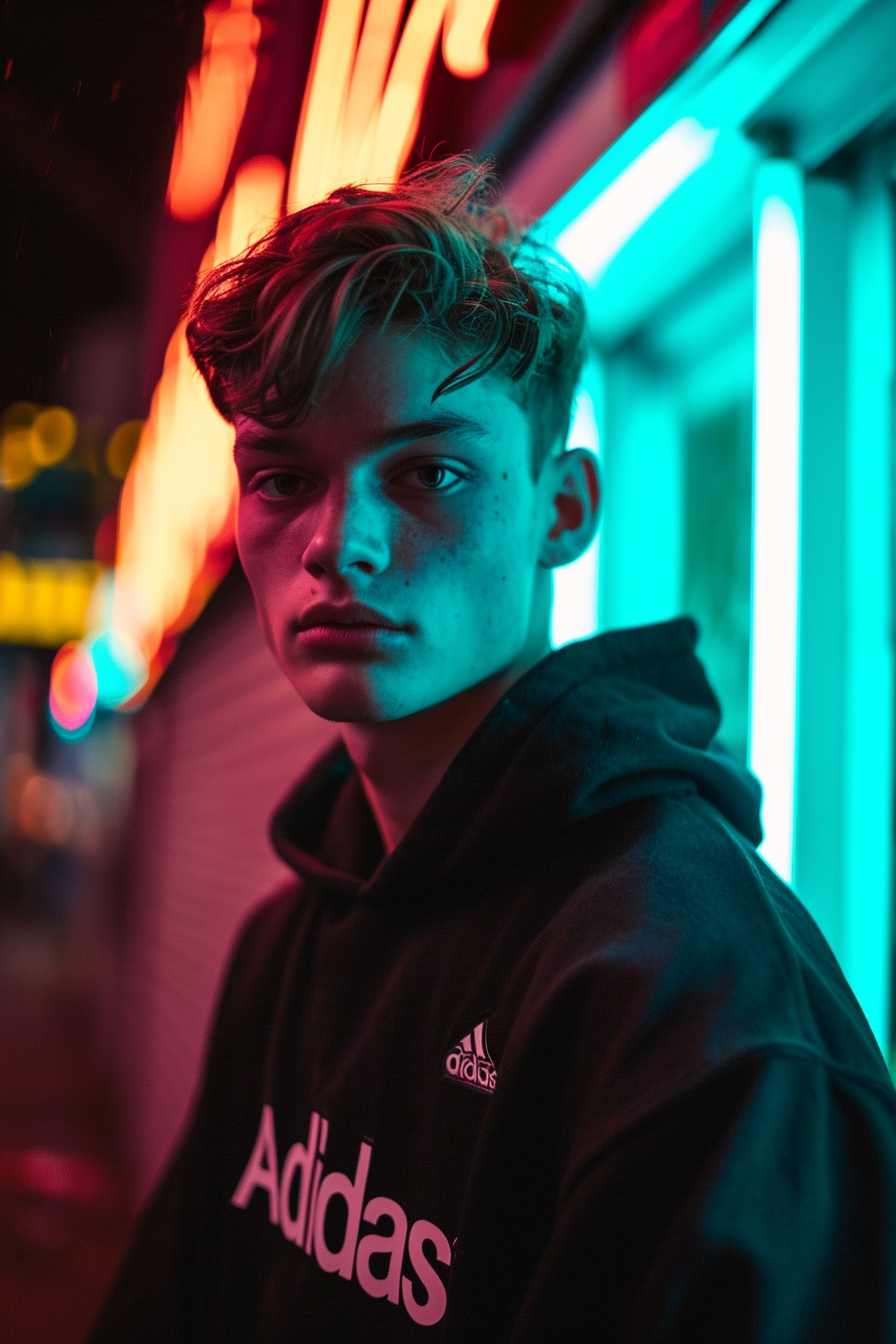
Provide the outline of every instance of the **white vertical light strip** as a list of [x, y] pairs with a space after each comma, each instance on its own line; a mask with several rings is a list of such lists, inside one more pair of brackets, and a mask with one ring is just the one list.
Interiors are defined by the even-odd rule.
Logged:
[[[595, 635], [598, 625], [598, 584], [600, 532], [580, 559], [553, 571], [553, 600], [551, 622], [551, 641], [554, 648]], [[599, 456], [600, 441], [596, 408], [591, 393], [583, 385], [577, 395], [568, 443], [570, 447], [587, 447]]]
[[795, 793], [798, 675], [802, 281], [801, 224], [802, 175], [797, 164], [770, 159], [757, 172], [755, 272], [755, 375], [751, 682], [749, 749], [750, 765], [762, 783], [764, 841], [759, 851], [787, 882], [792, 877]]
[[846, 718], [844, 738], [844, 904], [842, 966], [883, 1051], [889, 1057], [890, 1035], [892, 894], [893, 890], [894, 696], [892, 557], [893, 495], [890, 487], [893, 444], [893, 392], [896, 381], [896, 212], [888, 178], [892, 162], [885, 141], [865, 154], [854, 179], [856, 192], [850, 238], [849, 419], [846, 483], [847, 535], [846, 616]]

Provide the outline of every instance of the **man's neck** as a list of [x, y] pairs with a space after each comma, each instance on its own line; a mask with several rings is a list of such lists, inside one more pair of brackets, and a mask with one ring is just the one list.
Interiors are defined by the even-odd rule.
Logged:
[[436, 787], [464, 743], [511, 686], [549, 651], [547, 644], [534, 656], [528, 657], [454, 697], [404, 718], [387, 722], [342, 724], [341, 729], [346, 748], [357, 770], [387, 853], [396, 847]]

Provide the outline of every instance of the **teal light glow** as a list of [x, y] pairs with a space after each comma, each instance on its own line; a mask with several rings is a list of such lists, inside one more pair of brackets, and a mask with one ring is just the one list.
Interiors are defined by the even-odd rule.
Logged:
[[594, 285], [612, 260], [672, 193], [711, 157], [718, 131], [706, 129], [692, 117], [686, 117], [673, 124], [625, 167], [557, 237], [554, 245], [579, 271], [590, 285]]
[[672, 382], [625, 351], [608, 360], [605, 373], [604, 516], [602, 531], [599, 613], [601, 630], [642, 625], [673, 618], [681, 613], [683, 490], [681, 421]]
[[751, 677], [749, 763], [763, 783], [764, 857], [788, 882], [792, 877], [797, 713], [797, 663], [799, 580], [799, 523], [801, 406], [801, 234], [799, 214], [802, 174], [792, 162], [768, 161], [757, 174], [754, 459]]
[[[594, 635], [598, 627], [598, 583], [600, 531], [594, 541], [579, 559], [568, 565], [553, 571], [553, 599], [551, 623], [551, 640], [553, 648]], [[570, 447], [587, 447], [599, 456], [599, 433], [597, 412], [593, 395], [586, 387], [581, 387], [578, 394], [568, 443]]]
[[847, 550], [846, 599], [847, 607], [845, 752], [844, 757], [844, 884], [843, 967], [883, 1050], [887, 1052], [890, 1025], [893, 867], [892, 826], [894, 787], [894, 670], [892, 559], [893, 496], [890, 488], [893, 444], [893, 389], [896, 378], [896, 270], [894, 201], [888, 178], [894, 161], [885, 144], [868, 152], [857, 176], [850, 237], [849, 384], [846, 488]]
[[86, 643], [96, 674], [98, 703], [105, 708], [116, 708], [131, 698], [146, 682], [148, 673], [145, 659], [134, 641], [125, 634], [113, 629], [107, 629], [92, 636]]

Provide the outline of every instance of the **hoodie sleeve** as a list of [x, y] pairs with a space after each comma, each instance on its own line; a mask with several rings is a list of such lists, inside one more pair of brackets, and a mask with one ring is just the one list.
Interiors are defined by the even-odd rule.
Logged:
[[684, 1344], [812, 1344], [896, 1341], [896, 1116], [892, 1100], [853, 1080], [831, 1075], [823, 1064], [809, 1058], [780, 1057], [742, 1064], [624, 1136], [580, 1175], [564, 1200], [554, 1233], [513, 1336], [515, 1344], [546, 1338], [545, 1328], [552, 1319], [554, 1337]]
[[[832, 1076], [823, 1063], [800, 1056], [742, 1060], [626, 1131], [579, 1168], [562, 1189], [550, 1235], [533, 1264], [521, 1306], [507, 1322], [507, 1337], [515, 1344], [540, 1344], [555, 1339], [571, 1344], [773, 1344], [894, 1344], [896, 1340], [896, 1109], [890, 1097], [848, 1077]], [[488, 1331], [456, 1318], [450, 1337], [469, 1341], [502, 1337], [493, 1320]], [[486, 1256], [468, 1245], [464, 1261], [469, 1271]], [[485, 1281], [467, 1299], [481, 1304], [488, 1291]], [[492, 1247], [502, 1244], [500, 1230], [491, 1228]]]

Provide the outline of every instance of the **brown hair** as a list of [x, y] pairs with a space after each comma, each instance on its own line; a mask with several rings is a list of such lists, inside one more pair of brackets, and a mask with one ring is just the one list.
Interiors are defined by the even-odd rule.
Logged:
[[389, 190], [354, 186], [339, 188], [322, 201], [287, 216], [241, 255], [207, 272], [197, 282], [188, 310], [187, 340], [217, 408], [229, 421], [242, 414], [274, 428], [301, 421], [325, 379], [364, 332], [393, 324], [431, 335], [462, 361], [436, 389], [432, 399], [496, 370], [509, 378], [532, 425], [535, 466], [557, 444], [564, 446], [584, 351], [584, 304], [574, 273], [550, 250], [516, 231], [501, 206], [490, 168], [465, 155], [418, 166]]

